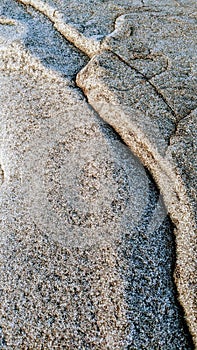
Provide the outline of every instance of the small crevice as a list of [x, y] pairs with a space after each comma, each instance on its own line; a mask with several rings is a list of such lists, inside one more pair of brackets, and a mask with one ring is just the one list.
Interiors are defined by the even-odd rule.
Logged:
[[175, 118], [177, 118], [177, 114], [175, 112], [169, 104], [166, 99], [154, 84], [147, 79], [147, 80], [151, 86], [152, 86], [156, 93], [163, 101], [167, 106], [171, 113]]
[[0, 166], [0, 184], [1, 186], [4, 182], [4, 171], [1, 165]]
[[117, 140], [122, 143], [122, 144], [128, 148], [128, 146], [125, 142], [121, 136], [112, 125], [111, 125], [105, 121], [103, 119], [93, 106], [89, 101], [88, 98], [81, 87], [78, 86], [76, 82], [76, 76], [75, 74], [75, 78], [73, 82], [73, 85], [83, 97], [86, 102], [87, 103], [89, 108], [94, 112], [99, 120], [104, 124], [104, 127], [101, 126], [102, 130], [104, 133], [108, 133], [108, 132], [115, 135], [116, 140]]
[[175, 137], [178, 131], [179, 126], [180, 122], [181, 122], [192, 114], [193, 111], [197, 109], [195, 108], [191, 110], [190, 111], [190, 112], [186, 114], [188, 115], [186, 115], [180, 118], [175, 124], [175, 128], [173, 132], [170, 137], [169, 141], [169, 145], [171, 145], [171, 144], [173, 137]]
[[166, 105], [173, 116], [177, 119], [178, 116], [177, 116], [175, 112], [172, 108], [168, 103], [164, 96], [162, 94], [154, 84], [141, 72], [137, 69], [131, 65], [119, 55], [111, 50], [108, 50], [111, 52], [122, 62], [130, 68], [134, 70], [137, 74], [141, 75], [141, 76], [145, 81], [149, 83], [156, 93], [163, 101]]

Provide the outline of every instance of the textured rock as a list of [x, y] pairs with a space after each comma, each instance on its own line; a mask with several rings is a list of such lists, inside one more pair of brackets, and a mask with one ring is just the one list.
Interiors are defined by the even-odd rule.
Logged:
[[167, 7], [166, 9], [160, 8], [156, 11], [150, 9], [146, 12], [142, 10], [121, 16], [116, 22], [116, 30], [106, 37], [105, 42], [106, 47], [116, 53], [138, 72], [142, 74], [155, 88], [163, 97], [177, 119], [178, 120], [184, 117], [196, 108], [195, 89], [197, 84], [195, 70], [196, 60], [196, 56], [193, 49], [196, 45], [196, 31], [197, 27], [195, 18], [182, 7]]
[[175, 135], [171, 139], [171, 143], [169, 148], [171, 154], [173, 158], [177, 163], [177, 169], [181, 177], [184, 182], [191, 200], [195, 213], [197, 212], [197, 207], [196, 209], [197, 201], [197, 186], [196, 182], [197, 166], [196, 162], [197, 132], [197, 127], [196, 129], [197, 121], [197, 114], [195, 109], [190, 115], [180, 121], [177, 128]]
[[[175, 245], [173, 235], [173, 228], [154, 183], [140, 162], [135, 158], [113, 130], [96, 114], [72, 80], [75, 75], [87, 62], [87, 58], [63, 39], [52, 27], [45, 17], [28, 7], [27, 11], [14, 2], [3, 1], [1, 5], [0, 29], [1, 91], [1, 166], [0, 170], [1, 192], [1, 231], [2, 261], [1, 280], [2, 290], [1, 349], [12, 349], [159, 349], [192, 349], [192, 344], [177, 297], [172, 275], [175, 262]], [[155, 167], [162, 167], [160, 161], [167, 153], [169, 160], [173, 153], [169, 147], [171, 133], [178, 150], [175, 163], [179, 170], [186, 168], [182, 151], [182, 144], [186, 144], [186, 133], [189, 140], [191, 149], [188, 153], [188, 160], [192, 162], [192, 141], [190, 134], [193, 130], [184, 126], [175, 132], [175, 117], [164, 101], [141, 75], [121, 61], [112, 53], [105, 53], [93, 59], [80, 74], [77, 81], [97, 110], [98, 94], [102, 94], [103, 109], [98, 111], [104, 119], [109, 111], [107, 121], [116, 128], [129, 145], [127, 134], [130, 128], [132, 110], [132, 125], [137, 136], [146, 134], [145, 139], [155, 157]], [[95, 30], [95, 23], [100, 23], [99, 31], [105, 34], [120, 10], [129, 10], [126, 0], [116, 4], [102, 2], [92, 13], [87, 11], [88, 2], [81, 4], [80, 11], [77, 3], [63, 5], [58, 1], [49, 4], [58, 6], [71, 20], [73, 26], [81, 30], [80, 24], [84, 24], [84, 34], [88, 36]], [[193, 185], [188, 188], [195, 203], [195, 168], [191, 174], [188, 165], [188, 172]], [[81, 39], [78, 47], [84, 47], [86, 40], [74, 31], [69, 34], [71, 38]], [[92, 26], [87, 24], [93, 14], [101, 12]], [[112, 118], [115, 106], [120, 116], [113, 125]], [[178, 261], [183, 261], [180, 273], [182, 277], [187, 270], [181, 255]], [[44, 6], [42, 12], [55, 16], [52, 9]], [[90, 45], [90, 54], [98, 46], [91, 41], [87, 41]], [[126, 114], [124, 134], [120, 123]], [[186, 287], [185, 298], [191, 300], [191, 294]], [[192, 113], [190, 126], [196, 124]], [[194, 261], [190, 261], [188, 267], [190, 272]], [[174, 198], [173, 189], [168, 203]], [[145, 160], [142, 146], [141, 159]], [[132, 73], [132, 83], [127, 81]], [[38, 0], [34, 0], [38, 5], [43, 4]], [[107, 100], [113, 108], [109, 110]], [[150, 125], [155, 134], [149, 131]], [[180, 241], [184, 236], [181, 230]], [[190, 282], [195, 283], [192, 275]]]
[[[134, 153], [139, 156], [152, 173], [163, 193], [166, 205], [177, 228], [177, 272], [175, 276], [181, 301], [184, 306], [193, 336], [196, 337], [196, 223], [195, 215], [196, 199], [195, 195], [196, 163], [195, 147], [196, 139], [195, 131], [196, 127], [196, 120], [193, 112], [177, 125], [178, 121], [190, 110], [195, 108], [194, 93], [195, 79], [193, 71], [194, 61], [192, 55], [188, 56], [187, 52], [190, 48], [190, 42], [194, 41], [194, 24], [191, 20], [190, 41], [183, 43], [176, 55], [176, 66], [168, 66], [165, 73], [156, 72], [156, 76], [151, 80], [149, 76], [150, 71], [154, 72], [154, 68], [151, 63], [149, 71], [147, 62], [139, 71], [133, 63], [128, 64], [128, 58], [122, 54], [123, 58], [116, 54], [116, 47], [111, 46], [115, 53], [104, 52], [92, 58], [88, 65], [77, 75], [77, 83], [88, 97], [88, 100], [104, 120], [108, 122], [121, 136]], [[159, 31], [165, 35], [165, 45], [163, 49], [165, 55], [170, 52], [172, 59], [176, 52], [167, 47], [166, 42], [171, 42], [171, 31], [163, 24], [163, 28]], [[142, 32], [146, 32], [146, 28], [140, 29], [142, 40], [146, 42], [147, 47], [153, 43]], [[165, 74], [166, 80], [164, 94], [158, 83], [163, 80]], [[183, 63], [189, 70], [188, 74], [182, 73]], [[184, 90], [180, 91], [178, 83], [179, 79]], [[156, 36], [150, 30], [149, 34], [153, 36], [153, 42]], [[153, 18], [157, 17], [157, 22], [161, 16], [154, 14]], [[107, 44], [102, 47], [110, 48], [107, 37]], [[181, 28], [176, 34], [180, 39]], [[128, 19], [131, 16], [123, 17], [123, 22]], [[135, 45], [139, 46], [139, 37], [138, 37]], [[169, 91], [171, 92], [169, 101], [167, 96]], [[120, 52], [121, 45], [116, 44]], [[146, 57], [142, 58], [142, 62], [146, 62]], [[160, 39], [161, 57], [162, 49], [161, 41]], [[136, 54], [134, 49], [130, 54]], [[186, 22], [183, 21], [183, 29]], [[169, 146], [173, 141], [173, 147]], [[145, 55], [147, 50], [144, 46]], [[165, 29], [169, 34], [165, 33]]]
[[[5, 40], [6, 44], [15, 40], [19, 40], [23, 38], [23, 44], [30, 53], [41, 61], [43, 65], [57, 71], [63, 75], [73, 78], [84, 65], [88, 62], [87, 57], [80, 52], [67, 42], [63, 38], [57, 31], [53, 30], [53, 26], [50, 21], [46, 22], [40, 13], [30, 8], [26, 11], [14, 1], [2, 0], [1, 3], [1, 21], [5, 18], [12, 19], [16, 26], [1, 26], [1, 32], [0, 34], [1, 40]], [[70, 58], [72, 55], [72, 61]], [[8, 32], [6, 36], [6, 31]]]

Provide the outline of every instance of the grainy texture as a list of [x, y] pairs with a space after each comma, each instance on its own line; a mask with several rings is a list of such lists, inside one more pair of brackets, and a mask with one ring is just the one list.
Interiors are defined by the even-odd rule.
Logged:
[[[176, 232], [177, 252], [177, 264], [175, 277], [181, 302], [184, 306], [194, 338], [196, 334], [196, 225], [195, 213], [196, 199], [195, 195], [196, 163], [195, 145], [196, 141], [195, 133], [196, 123], [194, 114], [188, 117], [189, 124], [184, 124], [185, 120], [181, 121], [176, 132], [176, 119], [168, 105], [160, 95], [156, 93], [154, 87], [138, 73], [123, 62], [118, 60], [116, 55], [106, 52], [94, 57], [86, 67], [78, 74], [77, 83], [84, 91], [87, 96], [88, 100], [101, 116], [105, 120], [118, 132], [126, 143], [136, 155], [140, 157], [152, 173], [163, 193], [166, 205], [177, 228]], [[116, 66], [118, 74], [113, 77], [114, 65]], [[129, 75], [131, 82], [125, 78]]]
[[195, 91], [197, 83], [196, 76], [196, 56], [194, 48], [197, 44], [196, 35], [197, 26], [195, 16], [193, 15], [192, 8], [188, 10], [183, 7], [172, 6], [165, 8], [150, 8], [145, 11], [134, 11], [118, 18], [116, 22], [116, 30], [106, 37], [104, 46], [120, 56], [124, 60], [134, 69], [150, 82], [157, 92], [162, 95], [168, 105], [178, 120], [186, 116], [197, 106], [195, 95]]
[[[1, 99], [1, 165], [0, 172], [1, 194], [1, 250], [2, 317], [0, 327], [1, 349], [78, 349], [193, 349], [192, 342], [177, 297], [173, 274], [177, 254], [179, 266], [176, 270], [176, 280], [193, 336], [194, 314], [195, 306], [191, 304], [195, 281], [193, 271], [194, 255], [191, 249], [188, 267], [183, 257], [188, 259], [188, 248], [194, 249], [193, 236], [186, 231], [195, 222], [189, 219], [189, 226], [184, 233], [181, 224], [177, 223], [177, 253], [174, 238], [173, 228], [153, 179], [109, 125], [102, 121], [72, 80], [80, 69], [87, 64], [88, 58], [68, 43], [53, 27], [50, 21], [29, 6], [23, 7], [13, 1], [2, 1], [0, 21]], [[128, 144], [138, 144], [129, 131], [142, 141], [141, 152], [136, 152], [149, 168], [153, 156], [155, 165], [151, 169], [162, 191], [167, 179], [161, 180], [166, 164], [173, 164], [172, 173], [176, 171], [185, 184], [180, 186], [180, 192], [171, 180], [172, 192], [166, 200], [167, 186], [163, 192], [172, 218], [176, 222], [176, 194], [180, 195], [182, 208], [189, 207], [189, 214], [194, 212], [195, 198], [195, 159], [193, 154], [195, 117], [193, 112], [189, 117], [189, 130], [184, 119], [176, 130], [176, 114], [143, 75], [123, 62], [116, 53], [104, 53], [94, 58], [78, 76], [77, 82], [101, 117], [111, 124]], [[91, 54], [97, 47], [104, 51], [111, 42], [108, 38], [100, 43], [98, 38], [88, 41], [93, 34], [104, 36], [112, 30], [115, 17], [133, 10], [143, 11], [144, 2], [136, 1], [129, 4], [125, 1], [115, 3], [102, 1], [93, 8], [89, 2], [72, 2], [45, 1], [62, 12], [69, 25], [62, 32], [72, 39], [76, 35], [77, 47], [84, 49], [86, 42], [91, 47], [81, 51]], [[164, 61], [160, 60], [147, 71], [159, 73]], [[43, 12], [56, 22], [54, 11], [44, 6]], [[189, 146], [186, 161], [182, 150], [189, 142]], [[122, 26], [121, 37], [127, 37], [127, 27]], [[181, 251], [186, 236], [186, 248]], [[43, 5], [40, 0], [31, 1]], [[74, 27], [83, 33], [72, 31]], [[146, 144], [150, 153], [147, 158]], [[189, 281], [191, 285], [183, 289]], [[182, 278], [189, 273], [188, 279]]]

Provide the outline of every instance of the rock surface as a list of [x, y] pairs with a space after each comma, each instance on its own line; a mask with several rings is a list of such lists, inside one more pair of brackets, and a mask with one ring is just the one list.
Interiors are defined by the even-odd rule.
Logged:
[[[153, 174], [162, 191], [167, 206], [173, 220], [177, 227], [177, 264], [175, 276], [181, 300], [186, 309], [186, 313], [194, 336], [196, 327], [196, 257], [196, 222], [196, 193], [195, 189], [196, 169], [196, 134], [196, 123], [194, 111], [188, 118], [188, 123], [184, 120], [180, 122], [176, 134], [173, 128], [173, 116], [170, 112], [169, 107], [159, 95], [155, 94], [155, 90], [134, 71], [122, 62], [115, 64], [119, 73], [118, 78], [114, 81], [112, 73], [117, 57], [110, 53], [104, 53], [94, 58], [78, 75], [77, 80], [78, 85], [82, 87], [90, 102], [106, 122], [112, 125], [130, 147], [143, 161]], [[131, 84], [124, 85], [128, 71], [131, 78]], [[123, 83], [120, 88], [120, 80]]]
[[[23, 7], [14, 1], [1, 1], [0, 36], [1, 129], [0, 134], [1, 146], [1, 262], [2, 310], [0, 329], [2, 349], [193, 349], [192, 342], [178, 300], [173, 278], [175, 259], [175, 246], [172, 223], [166, 212], [159, 193], [152, 178], [111, 127], [103, 121], [88, 102], [73, 80], [82, 67], [86, 66], [78, 76], [77, 83], [83, 90], [92, 106], [99, 111], [100, 116], [113, 126], [129, 146], [139, 144], [128, 134], [128, 130], [140, 131], [155, 157], [155, 169], [159, 168], [157, 182], [163, 190], [161, 163], [166, 154], [170, 160], [175, 156], [175, 167], [188, 190], [189, 213], [193, 213], [196, 200], [194, 141], [195, 137], [194, 128], [196, 124], [194, 112], [182, 121], [176, 131], [176, 117], [150, 84], [141, 74], [120, 60], [115, 52], [99, 54], [88, 63], [88, 57], [72, 46], [55, 30], [47, 18], [30, 7]], [[47, 1], [52, 6], [57, 6], [75, 27], [88, 37], [100, 34], [104, 36], [113, 30], [113, 21], [118, 16], [143, 6], [137, 0], [128, 6], [127, 1], [111, 2], [102, 2], [92, 10], [94, 3], [82, 2], [80, 8], [77, 2]], [[191, 305], [195, 281], [193, 273], [194, 257], [191, 249], [189, 265], [183, 259], [183, 255], [178, 256], [180, 275], [185, 276], [189, 270], [189, 287], [182, 291], [188, 280], [180, 281], [176, 268], [177, 284], [182, 293], [180, 299], [185, 309], [190, 330], [195, 338], [193, 329], [195, 304]], [[182, 227], [178, 225], [177, 241], [178, 255], [183, 237]], [[167, 205], [175, 211], [173, 184], [172, 188], [172, 193], [166, 201]], [[195, 248], [192, 238], [183, 253], [188, 257], [188, 247]], [[136, 152], [148, 168], [150, 162], [145, 160], [142, 147], [141, 155]], [[187, 146], [187, 159], [182, 149]], [[107, 38], [103, 48], [111, 43]], [[114, 111], [117, 117], [113, 123]], [[193, 311], [189, 317], [187, 310]], [[149, 168], [155, 175], [154, 168]], [[173, 220], [173, 213], [169, 210]]]

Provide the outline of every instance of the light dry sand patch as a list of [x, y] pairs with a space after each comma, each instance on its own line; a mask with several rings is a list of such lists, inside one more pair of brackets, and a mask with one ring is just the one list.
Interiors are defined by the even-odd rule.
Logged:
[[[32, 44], [31, 26], [35, 21], [49, 27], [48, 33], [54, 32], [48, 22], [28, 8], [29, 16], [35, 19], [28, 22], [21, 8], [19, 17], [30, 26], [26, 39], [2, 46], [1, 55], [3, 65], [1, 69], [3, 126], [1, 133], [2, 144], [1, 155], [3, 179], [2, 194], [2, 242], [4, 249], [4, 272], [1, 277], [4, 288], [4, 301], [2, 331], [2, 348], [31, 348], [137, 349], [141, 348], [158, 349], [192, 349], [176, 300], [176, 293], [171, 276], [174, 265], [174, 250], [171, 225], [167, 218], [164, 224], [151, 232], [147, 228], [157, 207], [158, 194], [142, 166], [130, 153], [110, 128], [100, 120], [79, 91], [73, 85], [62, 66], [57, 75], [59, 64], [57, 52], [53, 51], [53, 60], [44, 60], [45, 44], [39, 52], [41, 37]], [[194, 300], [194, 244], [192, 232], [194, 222], [190, 216], [194, 213], [181, 179], [174, 174], [181, 166], [171, 169], [171, 150], [168, 146], [170, 136], [175, 133], [175, 114], [171, 113], [171, 105], [166, 106], [164, 98], [158, 95], [147, 80], [133, 69], [133, 86], [127, 80], [129, 67], [112, 53], [105, 53], [92, 59], [86, 68], [78, 75], [77, 82], [83, 89], [93, 107], [120, 133], [122, 137], [152, 171], [165, 196], [169, 211], [177, 227], [177, 283], [191, 332], [195, 337]], [[106, 48], [110, 48], [111, 40], [99, 42], [98, 38], [87, 38], [78, 31], [77, 24], [65, 25], [63, 16], [40, 1], [23, 2], [33, 4], [54, 22], [56, 28], [77, 46], [90, 55]], [[182, 162], [184, 153], [180, 153], [185, 139], [180, 134], [177, 158], [183, 169], [188, 166]], [[188, 157], [193, 173], [188, 170], [188, 174], [194, 182], [195, 172], [190, 151]], [[194, 130], [184, 130], [191, 143], [191, 152], [194, 143], [190, 136]], [[142, 111], [135, 113], [140, 107], [148, 120], [144, 129]], [[173, 175], [169, 183], [163, 175], [170, 164], [167, 174]], [[123, 22], [121, 38], [128, 33]], [[30, 54], [24, 49], [30, 37]], [[50, 41], [60, 47], [58, 36]], [[70, 48], [67, 54], [76, 57], [77, 53]], [[167, 61], [160, 56], [159, 68]], [[149, 130], [149, 123], [154, 126], [154, 136]], [[177, 192], [182, 200], [180, 206], [176, 198]], [[184, 210], [184, 217], [173, 214], [177, 210], [178, 215]], [[195, 201], [193, 185], [189, 187]], [[79, 70], [84, 58], [78, 54], [80, 59]], [[152, 66], [146, 71], [153, 72], [156, 66]], [[140, 92], [141, 86], [145, 89], [146, 95]], [[133, 129], [137, 136], [127, 133]], [[150, 148], [143, 148], [142, 141]], [[132, 109], [132, 121], [128, 112]], [[99, 97], [104, 104], [98, 105]], [[112, 71], [117, 71], [115, 80]], [[164, 154], [169, 154], [166, 163]], [[191, 117], [195, 126], [195, 120], [192, 113]], [[42, 60], [35, 59], [32, 54]]]

